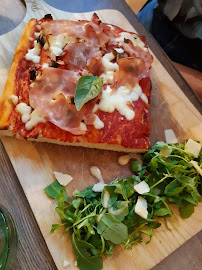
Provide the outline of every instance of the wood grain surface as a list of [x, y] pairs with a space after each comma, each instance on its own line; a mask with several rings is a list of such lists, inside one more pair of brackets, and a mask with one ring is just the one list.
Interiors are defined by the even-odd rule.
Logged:
[[[6, 156], [4, 149], [1, 144], [1, 156], [0, 163], [3, 168], [0, 175], [1, 179], [5, 179], [5, 184], [3, 181], [2, 189], [0, 195], [3, 201], [7, 201], [9, 210], [12, 212], [17, 221], [18, 227], [17, 227], [20, 232], [20, 246], [18, 254], [18, 258], [17, 264], [14, 269], [55, 269], [55, 266], [50, 258], [50, 255], [48, 254], [43, 241], [39, 240], [41, 236], [37, 226], [30, 209], [27, 205], [27, 202], [22, 191], [22, 190], [17, 182], [16, 176], [12, 169], [10, 164]], [[35, 150], [42, 155], [41, 160], [42, 158], [43, 162], [47, 162], [46, 155], [53, 152], [58, 153], [62, 152], [61, 147], [56, 147], [48, 145], [48, 146], [37, 144], [39, 145], [33, 145], [35, 149], [25, 146], [24, 141], [19, 143], [20, 148], [27, 147], [26, 159], [30, 155], [37, 154]], [[190, 268], [185, 268], [192, 265], [191, 259], [193, 254], [186, 252], [190, 258], [187, 262], [190, 264], [185, 263], [184, 259], [180, 261], [182, 266], [186, 269], [192, 269]], [[65, 164], [58, 164], [56, 160], [52, 159], [51, 162], [55, 166], [61, 170], [65, 168]], [[50, 171], [45, 171], [43, 176], [49, 180], [47, 181], [51, 181], [50, 177], [51, 173]], [[12, 142], [12, 138], [7, 144], [7, 150], [13, 151]], [[195, 263], [195, 269], [200, 268], [200, 261]], [[167, 267], [166, 269], [179, 269], [181, 268], [173, 268], [174, 264], [170, 263], [170, 268]], [[177, 238], [175, 248], [181, 240]], [[198, 251], [199, 256], [200, 249], [198, 249], [197, 242], [195, 250]], [[21, 162], [27, 162], [30, 160], [24, 160], [22, 154], [22, 158]], [[190, 225], [190, 229], [185, 233], [189, 234], [192, 229]], [[13, 155], [14, 158], [13, 163], [15, 163], [16, 156]], [[116, 154], [112, 154], [114, 159], [116, 158]], [[24, 174], [24, 170], [21, 170], [20, 174]], [[32, 186], [29, 185], [29, 190], [30, 188], [32, 192]], [[12, 192], [11, 194], [7, 195], [7, 192]], [[10, 180], [9, 187], [7, 180]], [[110, 158], [107, 154], [105, 158]], [[197, 252], [194, 252], [195, 256], [197, 256]], [[25, 176], [28, 180], [29, 175]], [[17, 183], [18, 188], [14, 187]], [[35, 238], [36, 234], [38, 236], [36, 240]], [[34, 254], [34, 256], [29, 256], [30, 254]], [[160, 264], [159, 267], [165, 267]], [[27, 218], [29, 218], [29, 222], [27, 222]], [[17, 156], [19, 152], [17, 149]], [[21, 263], [22, 268], [19, 266]], [[45, 151], [42, 151], [44, 147]], [[43, 164], [47, 166], [47, 163]], [[158, 268], [160, 269], [164, 269], [166, 268]], [[76, 151], [74, 148], [73, 152]], [[11, 207], [12, 204], [14, 208]], [[81, 150], [83, 154], [83, 150]], [[34, 225], [31, 227], [29, 226]]]

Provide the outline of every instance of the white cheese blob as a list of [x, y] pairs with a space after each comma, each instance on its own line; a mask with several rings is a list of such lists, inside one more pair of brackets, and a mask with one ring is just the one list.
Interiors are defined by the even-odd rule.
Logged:
[[137, 36], [136, 35], [125, 32], [121, 32], [120, 37], [115, 39], [117, 40], [115, 41], [120, 42], [120, 46], [123, 41], [124, 43], [124, 39], [128, 39], [132, 42], [134, 46], [137, 46], [146, 51], [148, 51], [148, 50], [145, 46], [144, 42], [140, 41], [142, 40]]
[[50, 35], [48, 37], [48, 41], [50, 45], [50, 50], [55, 56], [59, 56], [63, 51], [64, 46], [68, 43], [75, 42], [75, 37], [71, 37], [69, 36], [65, 33], [63, 33], [59, 34], [59, 35], [55, 37], [56, 36]]
[[20, 113], [21, 115], [21, 119], [23, 123], [27, 123], [30, 119], [31, 115], [31, 110], [32, 110], [30, 106], [29, 106], [25, 103], [21, 103], [16, 106], [16, 111]]
[[193, 140], [191, 139], [189, 139], [186, 144], [185, 147], [185, 151], [194, 155], [196, 159], [197, 158], [198, 158], [199, 155], [201, 150], [201, 145]]
[[198, 164], [198, 162], [192, 160], [192, 161], [189, 162], [194, 166], [198, 173], [202, 176], [202, 170]]
[[46, 121], [44, 117], [44, 116], [39, 108], [37, 108], [31, 113], [30, 120], [26, 123], [25, 128], [28, 130], [30, 130], [39, 123], [45, 123]]
[[93, 123], [94, 127], [97, 129], [102, 129], [104, 126], [104, 124], [97, 115], [95, 115], [95, 119]]
[[131, 160], [129, 159], [136, 159], [140, 164], [141, 165], [143, 164], [142, 157], [140, 154], [133, 153], [129, 153], [129, 154], [121, 156], [118, 158], [118, 162], [119, 164], [125, 166], [123, 165], [129, 164], [127, 163]]
[[134, 189], [135, 189], [137, 193], [142, 194], [146, 193], [150, 191], [149, 185], [144, 181], [141, 181], [141, 182], [135, 185], [134, 184]]
[[27, 51], [29, 52], [25, 55], [26, 60], [29, 60], [35, 63], [39, 63], [40, 61], [40, 54], [41, 50], [40, 45], [35, 39], [34, 44], [34, 48]]
[[99, 181], [100, 183], [104, 183], [104, 182], [100, 169], [96, 166], [91, 166], [90, 171], [92, 176], [96, 177]]
[[35, 32], [34, 34], [37, 39], [40, 35], [40, 32]]
[[121, 48], [114, 48], [114, 50], [118, 52], [120, 54], [124, 53], [124, 50]]
[[18, 101], [18, 96], [14, 95], [11, 95], [9, 98], [10, 101], [15, 105], [17, 105]]
[[42, 70], [44, 68], [48, 68], [49, 66], [49, 64], [48, 63], [44, 63], [42, 66]]
[[118, 163], [121, 165], [125, 165], [129, 163], [127, 162], [129, 162], [131, 158], [129, 154], [121, 156], [118, 158]]
[[103, 203], [104, 208], [108, 208], [108, 204], [110, 197], [110, 196], [109, 192], [105, 190], [104, 192], [104, 196]]
[[148, 98], [147, 97], [143, 92], [140, 97], [142, 100], [143, 101], [147, 104], [148, 104]]
[[147, 206], [147, 202], [143, 197], [139, 196], [137, 202], [135, 206], [135, 213], [145, 219], [147, 219], [148, 215]]
[[54, 171], [54, 173], [55, 177], [60, 184], [60, 185], [65, 186], [69, 184], [73, 179], [72, 176], [68, 175], [69, 174], [65, 174], [58, 172]]
[[110, 53], [105, 54], [102, 58], [102, 63], [104, 66], [106, 71], [114, 71], [119, 69], [119, 67], [117, 63], [113, 63], [111, 62], [114, 58], [115, 60], [115, 56], [112, 52]]
[[123, 86], [119, 87], [116, 91], [113, 92], [110, 86], [108, 85], [106, 89], [102, 90], [102, 94], [100, 102], [98, 106], [100, 110], [111, 113], [114, 112], [115, 109], [128, 120], [132, 120], [135, 116], [135, 112], [134, 111], [131, 107], [133, 106], [133, 101], [137, 101], [139, 99], [139, 95], [137, 93], [141, 92], [139, 91], [140, 87], [141, 86], [137, 85], [132, 89], [128, 88], [129, 87]]
[[165, 139], [167, 144], [173, 144], [178, 143], [178, 141], [174, 132], [172, 129], [168, 129], [166, 130], [165, 131]]
[[108, 71], [105, 73], [101, 74], [100, 78], [101, 76], [103, 79], [103, 84], [108, 83], [109, 84], [113, 84], [114, 82], [114, 71]]
[[85, 123], [81, 122], [80, 125], [81, 130], [86, 131], [87, 131], [87, 127]]
[[96, 183], [93, 187], [92, 190], [95, 192], [102, 192], [103, 191], [105, 186], [107, 185], [101, 182], [98, 182], [100, 183]]

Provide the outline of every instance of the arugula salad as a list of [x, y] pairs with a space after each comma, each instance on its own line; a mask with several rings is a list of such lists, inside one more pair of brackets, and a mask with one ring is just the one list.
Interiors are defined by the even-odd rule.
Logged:
[[188, 150], [189, 141], [184, 144], [167, 144], [163, 142], [158, 142], [148, 151], [143, 156], [143, 162], [142, 166], [138, 161], [132, 161], [132, 175], [124, 179], [116, 179], [104, 186], [102, 192], [95, 192], [92, 185], [82, 191], [75, 190], [73, 193], [74, 200], [70, 200], [66, 195], [64, 186], [61, 186], [57, 180], [44, 189], [47, 195], [57, 200], [57, 205], [56, 210], [61, 219], [61, 224], [52, 224], [51, 234], [59, 227], [64, 226], [66, 232], [70, 230], [72, 234], [72, 242], [77, 259], [77, 264], [80, 270], [97, 270], [102, 269], [103, 265], [102, 254], [112, 255], [115, 246], [122, 243], [126, 249], [131, 249], [133, 245], [143, 242], [143, 234], [148, 236], [147, 244], [150, 242], [153, 235], [153, 231], [161, 226], [161, 222], [166, 221], [170, 217], [174, 219], [170, 204], [178, 205], [180, 216], [184, 219], [188, 218], [194, 213], [194, 209], [201, 200], [201, 196], [199, 192], [202, 187], [202, 156], [201, 145], [191, 139], [191, 143], [198, 147], [197, 151]]

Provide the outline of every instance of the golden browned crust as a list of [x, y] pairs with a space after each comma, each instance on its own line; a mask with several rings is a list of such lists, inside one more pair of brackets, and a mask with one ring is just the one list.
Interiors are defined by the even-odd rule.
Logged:
[[[134, 149], [124, 148], [123, 146], [115, 145], [111, 145], [104, 143], [80, 143], [76, 143], [64, 142], [53, 139], [50, 139], [42, 137], [37, 137], [39, 138], [27, 138], [28, 141], [43, 142], [57, 144], [67, 146], [77, 146], [89, 148], [94, 148], [104, 150], [108, 150], [121, 152], [136, 153], [143, 153], [147, 151], [144, 149]], [[13, 134], [12, 131], [7, 130], [3, 130], [1, 131], [0, 132], [0, 136], [9, 136], [17, 138], [15, 139], [19, 139], [23, 140], [23, 138], [17, 134]]]
[[0, 102], [0, 130], [5, 130], [9, 128], [9, 117], [11, 113], [14, 108], [14, 106], [10, 100], [9, 99], [11, 95], [16, 95], [15, 83], [16, 77], [16, 71], [19, 65], [20, 65], [20, 61], [24, 55], [25, 53], [29, 48], [30, 41], [29, 38], [32, 34], [35, 28], [35, 26], [37, 21], [36, 19], [32, 19], [26, 24], [25, 29], [24, 29], [17, 47], [13, 62], [13, 63], [10, 70], [8, 79], [2, 96]]

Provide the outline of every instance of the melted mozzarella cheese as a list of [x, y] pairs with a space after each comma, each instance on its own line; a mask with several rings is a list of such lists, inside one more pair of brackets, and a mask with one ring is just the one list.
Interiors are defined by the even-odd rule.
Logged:
[[124, 53], [124, 50], [121, 48], [114, 48], [114, 50], [118, 52], [120, 54]]
[[9, 98], [10, 101], [15, 105], [17, 105], [18, 101], [18, 96], [14, 95], [11, 95]]
[[81, 130], [86, 131], [87, 131], [87, 127], [85, 123], [81, 122], [80, 125]]
[[134, 184], [134, 189], [135, 189], [137, 193], [142, 194], [146, 193], [150, 191], [149, 185], [144, 181], [141, 181], [141, 182], [135, 185]]
[[115, 56], [112, 52], [110, 53], [105, 54], [102, 58], [102, 63], [104, 66], [106, 71], [114, 71], [119, 69], [118, 65], [119, 64], [110, 62], [114, 59], [115, 59]]
[[147, 97], [143, 92], [140, 97], [142, 100], [143, 101], [147, 104], [148, 104], [148, 98]]
[[48, 68], [49, 66], [49, 64], [48, 63], [44, 63], [42, 66], [42, 70], [44, 68]]
[[[131, 107], [133, 106], [131, 102], [136, 101], [140, 98], [139, 97], [138, 93], [140, 92], [140, 87], [141, 86], [137, 85], [132, 89], [127, 88], [129, 87], [123, 86], [119, 87], [115, 92], [112, 92], [111, 86], [107, 86], [106, 90], [102, 90], [102, 96], [100, 102], [98, 106], [100, 110], [111, 113], [114, 112], [115, 109], [128, 120], [132, 120], [135, 116], [135, 112], [134, 111]], [[135, 90], [139, 89], [138, 90], [138, 91]]]
[[43, 115], [40, 110], [40, 109], [36, 108], [31, 114], [30, 119], [26, 124], [25, 127], [27, 130], [30, 130], [39, 123], [45, 123], [46, 121]]
[[120, 37], [115, 39], [117, 40], [116, 41], [121, 43], [124, 42], [124, 39], [128, 39], [132, 42], [134, 46], [137, 46], [146, 51], [148, 51], [148, 50], [145, 46], [144, 42], [142, 42], [140, 38], [137, 36], [136, 35], [125, 32], [121, 32]]
[[20, 113], [21, 115], [21, 119], [23, 123], [27, 123], [30, 119], [31, 111], [32, 110], [31, 107], [24, 103], [21, 103], [16, 106], [16, 111]]
[[100, 78], [101, 76], [103, 79], [103, 84], [108, 83], [109, 84], [113, 84], [114, 82], [114, 71], [108, 71], [105, 73], [101, 74]]
[[55, 56], [59, 56], [63, 51], [64, 46], [68, 43], [75, 42], [75, 37], [69, 37], [66, 33], [62, 33], [55, 37], [53, 35], [49, 35], [48, 37], [48, 41], [50, 45], [50, 50]]
[[29, 52], [25, 55], [26, 60], [29, 60], [35, 63], [39, 63], [40, 61], [40, 56], [41, 48], [40, 50], [40, 45], [35, 39], [34, 44], [34, 48], [27, 51]]
[[97, 115], [95, 115], [95, 119], [93, 123], [93, 124], [96, 130], [97, 129], [102, 129], [104, 126], [104, 124]]
[[143, 197], [139, 196], [137, 202], [135, 206], [135, 213], [142, 217], [142, 218], [147, 219], [148, 215], [147, 206], [147, 202]]

